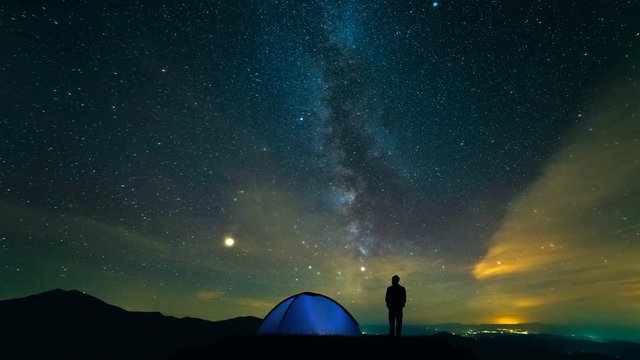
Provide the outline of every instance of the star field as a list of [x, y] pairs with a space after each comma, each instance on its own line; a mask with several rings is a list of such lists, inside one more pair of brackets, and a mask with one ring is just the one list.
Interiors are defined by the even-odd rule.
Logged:
[[640, 232], [640, 83], [640, 6], [634, 1], [583, 2], [361, 1], [197, 1], [183, 3], [130, 1], [7, 2], [0, 5], [0, 279], [0, 298], [22, 296], [57, 287], [81, 289], [125, 308], [216, 320], [245, 315], [263, 316], [282, 299], [296, 292], [315, 291], [339, 300], [362, 324], [385, 323], [384, 293], [392, 275], [399, 274], [409, 298], [405, 312], [406, 323], [525, 321], [627, 325], [638, 324]]

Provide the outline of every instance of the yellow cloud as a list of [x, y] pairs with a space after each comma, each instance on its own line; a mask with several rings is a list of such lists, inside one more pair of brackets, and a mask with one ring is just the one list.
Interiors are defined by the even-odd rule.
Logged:
[[196, 295], [197, 299], [204, 301], [212, 301], [220, 299], [224, 294], [224, 293], [216, 291], [206, 290], [201, 290], [203, 291], [199, 291]]
[[473, 276], [482, 282], [483, 288], [471, 301], [472, 306], [481, 307], [487, 314], [513, 310], [516, 314], [556, 315], [566, 320], [591, 318], [598, 321], [619, 320], [626, 322], [640, 322], [637, 297], [640, 292], [640, 217], [640, 118], [640, 106], [638, 89], [624, 87], [598, 105], [585, 124], [575, 131], [564, 148], [555, 154], [544, 168], [539, 178], [513, 201], [502, 224], [492, 237], [486, 254], [472, 269]]

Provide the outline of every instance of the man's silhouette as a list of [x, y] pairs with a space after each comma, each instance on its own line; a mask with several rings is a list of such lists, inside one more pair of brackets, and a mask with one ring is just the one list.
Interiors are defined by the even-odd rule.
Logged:
[[392, 278], [392, 285], [387, 288], [385, 299], [386, 305], [388, 309], [389, 329], [389, 336], [401, 336], [402, 328], [403, 308], [406, 302], [406, 291], [404, 287], [399, 284], [400, 279], [398, 275], [394, 275]]

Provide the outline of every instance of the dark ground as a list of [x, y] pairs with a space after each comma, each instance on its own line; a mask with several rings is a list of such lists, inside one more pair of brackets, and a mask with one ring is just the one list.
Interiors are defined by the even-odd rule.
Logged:
[[629, 347], [618, 350], [623, 353], [621, 357], [577, 351], [559, 351], [552, 337], [544, 336], [527, 338], [511, 335], [476, 339], [444, 333], [428, 336], [412, 336], [397, 338], [381, 336], [344, 337], [332, 336], [225, 336], [206, 346], [188, 349], [174, 355], [171, 359], [214, 359], [222, 352], [232, 349], [231, 354], [237, 358], [258, 354], [265, 357], [290, 358], [310, 357], [317, 358], [331, 358], [347, 356], [368, 359], [374, 358], [405, 359], [539, 359], [547, 360], [566, 359], [634, 359], [633, 350], [637, 356], [640, 346], [629, 343]]

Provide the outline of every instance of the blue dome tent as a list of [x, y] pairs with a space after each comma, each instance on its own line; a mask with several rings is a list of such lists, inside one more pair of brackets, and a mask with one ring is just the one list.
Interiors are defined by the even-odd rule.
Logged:
[[333, 300], [323, 295], [309, 292], [303, 292], [287, 298], [277, 305], [267, 314], [257, 332], [259, 334], [304, 335], [331, 335], [360, 336], [361, 332], [358, 323], [346, 309]]

